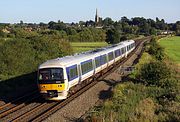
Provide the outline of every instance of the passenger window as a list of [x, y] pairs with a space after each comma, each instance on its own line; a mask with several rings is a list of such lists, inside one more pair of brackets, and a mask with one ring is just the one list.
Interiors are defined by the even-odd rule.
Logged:
[[100, 66], [101, 66], [100, 57], [96, 57], [95, 60], [96, 68]]
[[70, 69], [70, 79], [76, 78], [78, 76], [77, 67]]
[[102, 56], [101, 57], [101, 63], [102, 65], [106, 63], [107, 63], [107, 61], [106, 54]]
[[86, 61], [86, 62], [81, 64], [82, 75], [83, 74], [84, 74], [92, 70], [93, 70], [92, 61], [93, 60], [88, 60], [90, 61]]
[[108, 53], [108, 57], [109, 61], [113, 60], [114, 59], [113, 52], [109, 52], [111, 53]]
[[115, 57], [116, 57], [120, 56], [120, 50], [119, 49], [115, 51]]
[[69, 80], [70, 81], [78, 77], [78, 74], [77, 65], [74, 65], [67, 68], [68, 81]]

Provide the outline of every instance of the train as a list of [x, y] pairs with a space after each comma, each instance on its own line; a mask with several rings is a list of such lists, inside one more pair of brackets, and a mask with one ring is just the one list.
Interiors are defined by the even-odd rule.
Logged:
[[67, 99], [70, 90], [74, 87], [85, 82], [88, 78], [92, 77], [101, 72], [105, 69], [111, 66], [118, 61], [124, 57], [127, 57], [128, 54], [135, 49], [135, 41], [133, 40], [127, 40], [117, 44], [93, 50], [70, 56], [65, 56], [65, 57], [48, 60], [45, 62], [39, 65], [38, 70], [38, 77], [37, 79], [39, 91], [43, 98], [47, 100], [60, 100]]

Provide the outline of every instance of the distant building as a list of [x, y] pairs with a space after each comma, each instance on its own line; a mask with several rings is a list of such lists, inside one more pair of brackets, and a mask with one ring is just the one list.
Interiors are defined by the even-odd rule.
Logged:
[[99, 17], [98, 12], [96, 7], [95, 21], [95, 23], [99, 23]]
[[161, 31], [160, 34], [163, 35], [167, 35], [175, 33], [172, 31], [166, 30], [168, 31]]
[[100, 17], [99, 17], [97, 8], [96, 8], [95, 21], [95, 26], [99, 28], [103, 28], [101, 26], [102, 22], [102, 18]]

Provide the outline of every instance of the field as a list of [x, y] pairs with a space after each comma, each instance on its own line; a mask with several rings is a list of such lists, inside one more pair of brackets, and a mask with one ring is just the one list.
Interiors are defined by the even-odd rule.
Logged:
[[173, 37], [167, 37], [162, 39], [161, 38], [159, 42], [161, 46], [165, 48], [165, 53], [169, 56], [170, 60], [171, 58], [175, 63], [180, 64], [180, 37], [175, 36]]
[[109, 45], [105, 42], [71, 42], [71, 46], [73, 47], [73, 51], [74, 53], [78, 53], [86, 51], [91, 50], [102, 47], [108, 46]]

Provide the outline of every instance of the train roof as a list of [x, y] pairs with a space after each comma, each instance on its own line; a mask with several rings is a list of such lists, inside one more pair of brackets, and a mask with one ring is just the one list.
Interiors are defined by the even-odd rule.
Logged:
[[76, 63], [85, 61], [101, 55], [106, 54], [113, 51], [126, 46], [134, 42], [134, 40], [126, 40], [128, 41], [121, 42], [117, 44], [101, 48], [96, 49], [81, 53], [72, 55], [73, 56], [67, 56], [60, 58], [59, 58], [48, 60], [40, 65], [39, 68], [53, 67], [57, 67], [62, 66], [72, 65]]

